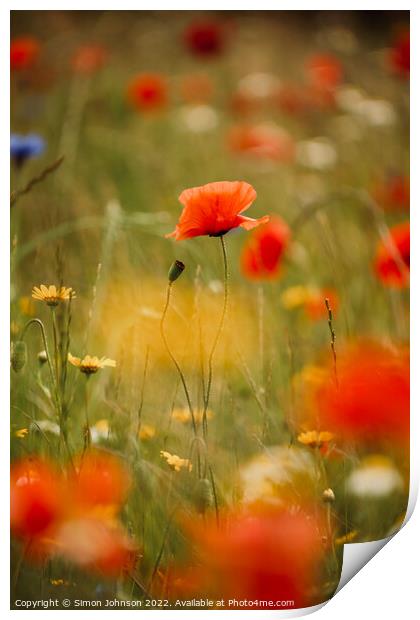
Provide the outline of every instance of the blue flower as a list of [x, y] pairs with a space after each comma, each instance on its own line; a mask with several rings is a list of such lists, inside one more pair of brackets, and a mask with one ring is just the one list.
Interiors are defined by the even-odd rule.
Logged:
[[36, 134], [21, 135], [17, 134], [11, 134], [10, 149], [11, 158], [12, 158], [16, 165], [20, 167], [27, 159], [40, 155], [45, 149], [45, 142], [43, 138]]

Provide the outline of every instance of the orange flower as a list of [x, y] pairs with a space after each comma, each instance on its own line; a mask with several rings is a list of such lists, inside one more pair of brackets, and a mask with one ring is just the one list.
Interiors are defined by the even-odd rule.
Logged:
[[377, 275], [382, 282], [388, 286], [400, 288], [405, 287], [409, 285], [410, 264], [410, 226], [409, 222], [403, 222], [390, 229], [390, 235], [387, 242], [381, 241], [378, 246], [374, 267]]
[[410, 203], [410, 181], [408, 176], [397, 174], [393, 175], [390, 175], [376, 181], [371, 190], [372, 196], [379, 206], [388, 211], [409, 211]]
[[232, 128], [228, 135], [228, 143], [231, 150], [235, 152], [245, 154], [257, 158], [266, 159], [284, 162], [289, 162], [293, 159], [295, 150], [293, 141], [291, 137], [286, 131], [279, 127], [268, 125], [238, 126]]
[[107, 53], [103, 47], [99, 45], [83, 45], [76, 50], [71, 62], [73, 70], [77, 73], [88, 75], [92, 74], [102, 68], [106, 61]]
[[269, 220], [268, 215], [256, 220], [241, 215], [253, 202], [257, 196], [253, 187], [248, 183], [241, 181], [230, 182], [224, 181], [210, 183], [203, 186], [187, 189], [180, 194], [179, 200], [184, 207], [177, 225], [174, 231], [166, 236], [173, 237], [178, 241], [199, 236], [222, 236], [232, 229], [241, 226], [247, 230], [251, 230], [260, 224], [265, 223]]
[[338, 387], [333, 378], [333, 374], [322, 383], [316, 391], [317, 411], [315, 421], [324, 428], [328, 428], [340, 439], [371, 443], [387, 440], [393, 444], [408, 441], [409, 431], [410, 386], [409, 360], [407, 353], [389, 350], [377, 344], [367, 342], [357, 344], [340, 353], [338, 361]]
[[399, 74], [404, 78], [409, 78], [410, 74], [410, 31], [407, 30], [400, 33], [396, 39], [390, 53], [389, 62], [391, 70]]
[[343, 71], [342, 66], [338, 59], [331, 54], [313, 54], [308, 60], [306, 66], [309, 79], [311, 85], [322, 90], [330, 90], [335, 88], [341, 82], [343, 75]]
[[75, 498], [76, 503], [80, 505], [85, 509], [89, 506], [115, 506], [119, 507], [125, 500], [130, 486], [130, 480], [128, 472], [119, 459], [111, 454], [100, 450], [95, 450], [86, 454], [81, 458], [76, 470], [70, 477], [70, 485]]
[[219, 22], [212, 20], [192, 22], [187, 28], [184, 34], [184, 39], [187, 46], [191, 52], [199, 56], [207, 57], [220, 54], [225, 45], [225, 34], [223, 25]]
[[62, 481], [52, 465], [34, 458], [27, 458], [12, 465], [10, 486], [11, 498], [11, 525], [12, 531], [16, 536], [33, 540], [44, 535], [53, 529], [63, 514], [63, 506]]
[[290, 237], [290, 230], [286, 223], [279, 217], [274, 217], [266, 224], [262, 226], [251, 234], [243, 249], [241, 257], [241, 265], [243, 273], [250, 279], [273, 279], [279, 276], [281, 263], [285, 251], [289, 243]]
[[168, 99], [166, 82], [162, 76], [156, 73], [144, 73], [133, 78], [129, 84], [127, 93], [130, 103], [139, 110], [146, 112], [161, 109], [165, 107]]
[[11, 40], [10, 56], [11, 70], [19, 71], [28, 69], [32, 67], [38, 58], [40, 47], [39, 43], [35, 38], [28, 36], [21, 37]]
[[192, 525], [192, 532], [202, 559], [201, 590], [216, 598], [258, 600], [267, 601], [284, 600], [293, 601], [292, 607], [301, 607], [311, 604], [311, 591], [317, 587], [319, 564], [322, 560], [323, 550], [321, 539], [324, 525], [311, 514], [303, 511], [292, 514], [285, 510], [271, 510], [256, 513], [227, 515], [226, 523], [221, 527], [215, 522], [207, 521], [205, 525], [196, 523]]

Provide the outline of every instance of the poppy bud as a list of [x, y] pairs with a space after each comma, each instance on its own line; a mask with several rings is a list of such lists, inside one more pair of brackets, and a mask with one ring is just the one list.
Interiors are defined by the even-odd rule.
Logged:
[[185, 267], [184, 263], [178, 260], [175, 260], [171, 266], [168, 273], [168, 279], [171, 284], [177, 280], [185, 269]]
[[198, 512], [201, 514], [205, 513], [206, 509], [210, 507], [212, 503], [212, 495], [211, 486], [209, 480], [205, 478], [200, 478], [197, 482], [195, 486], [194, 493], [194, 502]]
[[46, 351], [45, 350], [38, 352], [37, 358], [40, 366], [44, 365], [48, 360]]
[[322, 498], [325, 503], [331, 503], [335, 501], [335, 495], [332, 489], [330, 488], [328, 488], [324, 490], [322, 494]]
[[26, 364], [27, 360], [27, 348], [25, 342], [21, 341], [16, 341], [12, 346], [11, 363], [12, 367], [15, 372], [18, 372], [22, 370]]

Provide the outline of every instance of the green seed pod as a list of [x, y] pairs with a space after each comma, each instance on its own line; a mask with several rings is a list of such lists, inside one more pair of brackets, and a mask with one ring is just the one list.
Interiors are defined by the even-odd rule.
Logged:
[[12, 344], [11, 363], [13, 370], [17, 373], [23, 369], [26, 364], [27, 360], [27, 349], [26, 345], [24, 341], [17, 341]]
[[194, 503], [197, 509], [200, 514], [204, 514], [208, 508], [212, 505], [212, 490], [211, 485], [208, 479], [203, 478], [198, 480], [195, 486], [194, 491]]
[[41, 366], [45, 364], [48, 361], [47, 354], [45, 350], [42, 351], [41, 351], [37, 354], [37, 358], [40, 365]]
[[330, 488], [328, 488], [324, 490], [322, 494], [322, 498], [325, 503], [333, 503], [335, 500], [335, 495], [332, 489]]
[[177, 280], [185, 269], [185, 267], [184, 263], [178, 260], [175, 260], [173, 264], [171, 266], [168, 273], [168, 279], [171, 284]]

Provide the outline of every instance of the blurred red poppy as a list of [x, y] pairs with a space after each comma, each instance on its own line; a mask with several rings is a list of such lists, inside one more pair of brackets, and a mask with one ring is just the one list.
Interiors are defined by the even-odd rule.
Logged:
[[374, 265], [376, 273], [379, 278], [385, 285], [393, 287], [400, 288], [409, 286], [410, 264], [410, 226], [409, 222], [403, 222], [390, 229], [388, 240], [379, 242]]
[[168, 100], [167, 85], [165, 80], [160, 74], [154, 73], [144, 73], [133, 78], [129, 84], [127, 93], [130, 103], [139, 110], [145, 112], [157, 110], [164, 108]]
[[382, 179], [377, 180], [373, 185], [371, 191], [372, 196], [379, 206], [388, 211], [396, 211], [400, 210], [405, 211], [409, 211], [410, 203], [410, 181], [408, 176], [400, 175], [390, 175]]
[[33, 37], [27, 36], [16, 38], [11, 40], [10, 55], [11, 70], [19, 71], [28, 69], [32, 67], [36, 61], [39, 55], [40, 47], [38, 40]]
[[232, 229], [240, 226], [248, 230], [268, 221], [268, 215], [258, 219], [246, 217], [240, 214], [250, 207], [256, 197], [256, 193], [253, 187], [248, 183], [241, 181], [230, 182], [224, 181], [210, 183], [202, 186], [184, 190], [179, 197], [179, 200], [184, 207], [177, 225], [174, 231], [165, 236], [174, 237], [177, 241], [198, 236], [222, 236]]
[[404, 78], [409, 78], [410, 74], [410, 33], [408, 29], [407, 31], [401, 32], [396, 39], [390, 53], [389, 58], [390, 68]]
[[237, 514], [229, 515], [222, 527], [211, 521], [204, 525], [196, 523], [190, 527], [202, 560], [201, 586], [214, 596], [223, 597], [227, 599], [271, 601], [286, 600], [290, 602], [290, 607], [303, 607], [312, 603], [312, 590], [319, 584], [321, 560], [324, 552], [322, 541], [325, 529], [321, 521], [316, 519], [313, 515], [302, 511], [292, 515], [284, 509], [252, 514]]
[[245, 243], [241, 256], [241, 267], [244, 275], [251, 279], [275, 279], [280, 275], [281, 263], [283, 257], [290, 240], [290, 230], [287, 224], [279, 217], [271, 217], [269, 222], [260, 227], [253, 232]]
[[191, 52], [200, 56], [207, 57], [217, 55], [221, 53], [225, 46], [225, 28], [220, 22], [213, 20], [204, 20], [191, 23], [184, 32], [184, 40], [186, 45]]
[[30, 539], [43, 536], [57, 525], [63, 514], [64, 504], [63, 481], [52, 465], [34, 458], [26, 458], [12, 465], [10, 486], [11, 496], [11, 526], [13, 534], [19, 537]]
[[310, 84], [316, 88], [324, 90], [330, 90], [335, 88], [342, 81], [343, 71], [340, 61], [334, 56], [330, 54], [324, 54], [314, 54], [308, 59], [306, 67]]
[[306, 111], [308, 104], [308, 95], [306, 87], [296, 84], [284, 84], [279, 88], [276, 100], [281, 110], [285, 113], [291, 115], [299, 115]]
[[184, 101], [188, 103], [205, 103], [209, 101], [213, 93], [213, 85], [208, 75], [204, 73], [197, 73], [184, 76], [181, 82], [181, 95]]
[[334, 380], [332, 374], [323, 381], [317, 390], [316, 396], [317, 408], [316, 417], [318, 424], [334, 433], [338, 441], [343, 440], [356, 441], [360, 444], [380, 442], [384, 440], [394, 443], [407, 442], [409, 437], [410, 374], [408, 353], [404, 351], [394, 351], [372, 342], [363, 342], [356, 344], [341, 352], [338, 361], [338, 386]]
[[295, 151], [294, 141], [288, 133], [282, 128], [266, 124], [268, 125], [246, 125], [236, 126], [231, 129], [228, 135], [228, 142], [230, 149], [234, 152], [250, 156], [259, 159], [265, 159], [284, 162], [289, 162], [293, 159]]
[[327, 320], [327, 311], [325, 299], [328, 299], [331, 310], [334, 314], [338, 311], [339, 303], [337, 293], [332, 289], [326, 288], [318, 291], [316, 290], [309, 290], [303, 305], [306, 315], [312, 320]]
[[100, 505], [105, 506], [120, 506], [126, 499], [130, 485], [130, 479], [128, 471], [122, 464], [120, 459], [104, 451], [96, 450], [87, 453], [80, 459], [76, 470], [70, 476], [70, 483], [75, 503], [81, 507], [85, 512], [88, 506]]
[[106, 50], [101, 45], [83, 45], [77, 49], [71, 60], [72, 69], [77, 73], [89, 75], [94, 73], [99, 70], [104, 66], [107, 56]]

